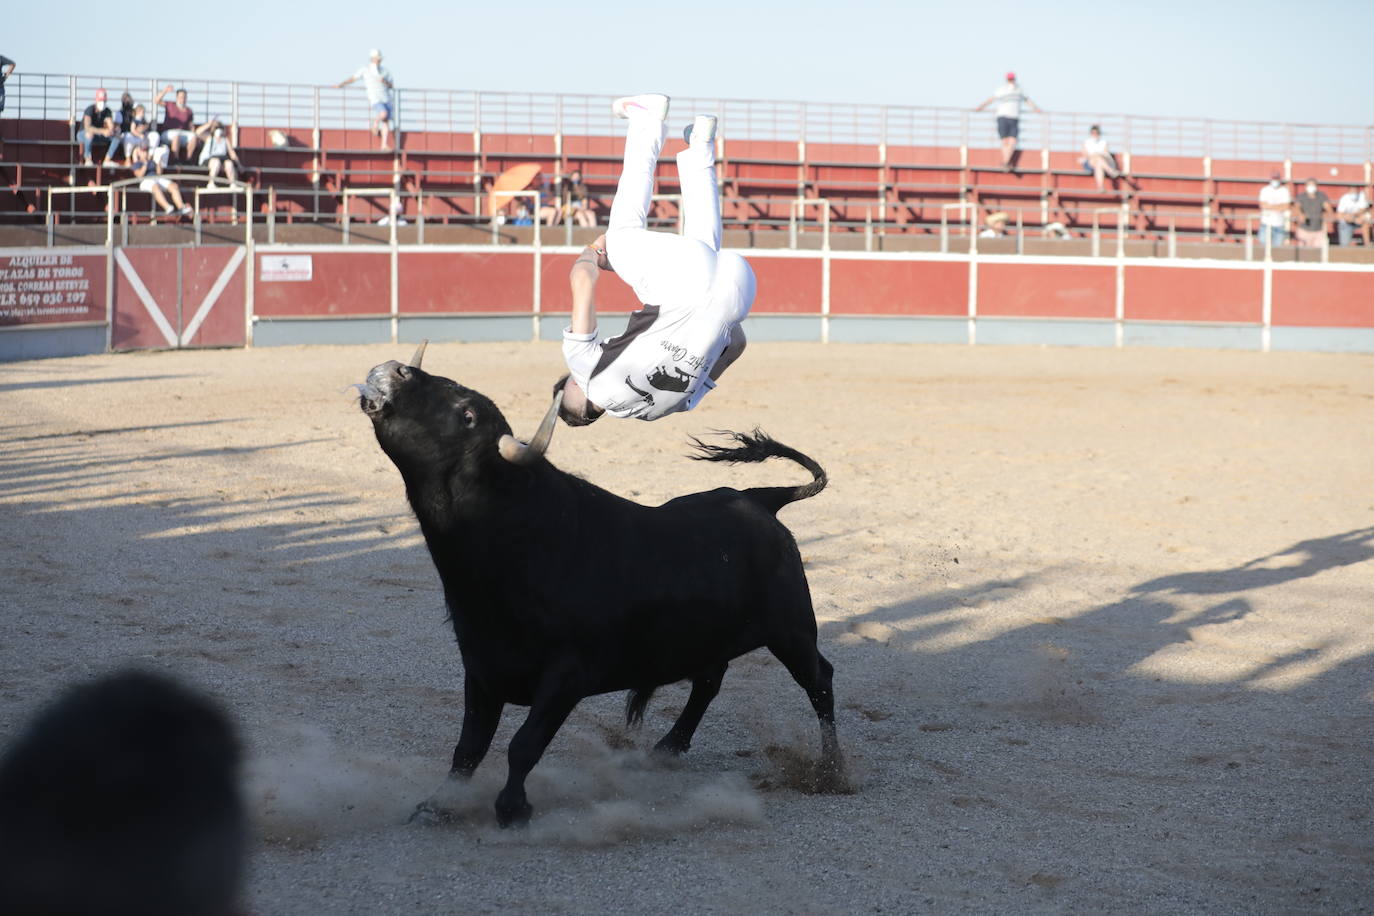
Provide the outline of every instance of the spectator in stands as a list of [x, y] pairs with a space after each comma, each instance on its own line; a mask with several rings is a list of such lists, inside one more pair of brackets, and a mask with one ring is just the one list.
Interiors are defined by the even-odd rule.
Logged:
[[168, 146], [171, 156], [179, 163], [192, 161], [197, 146], [198, 138], [194, 130], [194, 118], [192, 109], [187, 104], [187, 94], [185, 89], [177, 89], [174, 96], [175, 102], [164, 101], [167, 94], [173, 91], [173, 86], [169, 84], [159, 92], [154, 101], [154, 107], [163, 106], [164, 116], [160, 129], [162, 142]]
[[588, 192], [580, 169], [574, 169], [563, 183], [562, 192], [563, 216], [572, 220], [578, 227], [591, 227], [596, 225], [596, 217], [590, 207]]
[[140, 190], [150, 193], [166, 215], [183, 217], [191, 214], [191, 208], [185, 204], [178, 185], [170, 179], [158, 174], [147, 152], [136, 147], [128, 164], [135, 177], [143, 179], [138, 186]]
[[534, 223], [533, 213], [529, 204], [523, 197], [513, 202], [513, 215], [510, 221], [510, 225], [517, 226], [532, 226]]
[[1292, 195], [1284, 183], [1282, 173], [1276, 171], [1271, 174], [1271, 181], [1259, 192], [1260, 220], [1260, 241], [1268, 247], [1277, 247], [1286, 243], [1288, 234], [1288, 225], [1292, 204]]
[[1297, 230], [1298, 244], [1303, 247], [1321, 247], [1327, 244], [1329, 240], [1326, 224], [1327, 219], [1334, 214], [1334, 209], [1328, 197], [1319, 188], [1315, 178], [1307, 178], [1303, 191], [1297, 195], [1294, 203], [1301, 217], [1301, 222]]
[[1009, 221], [1009, 215], [1004, 211], [997, 211], [986, 216], [985, 227], [979, 234], [979, 238], [1001, 238], [1007, 235], [1006, 228]]
[[1082, 147], [1083, 158], [1082, 163], [1086, 171], [1093, 175], [1098, 192], [1104, 190], [1104, 177], [1109, 176], [1114, 179], [1119, 178], [1121, 174], [1117, 167], [1117, 163], [1110, 151], [1098, 125], [1092, 125]]
[[1021, 88], [1014, 72], [1007, 72], [1005, 83], [995, 91], [993, 95], [978, 106], [974, 111], [979, 111], [996, 102], [997, 125], [1002, 151], [1002, 168], [1007, 171], [1012, 171], [1019, 133], [1019, 124], [1022, 103], [1028, 104], [1036, 113], [1042, 113], [1040, 109]]
[[237, 172], [240, 165], [236, 151], [230, 141], [221, 119], [217, 117], [198, 127], [196, 132], [203, 144], [199, 163], [208, 169], [208, 187], [212, 188], [216, 186], [216, 178], [222, 171], [229, 182], [234, 183], [237, 179]]
[[541, 181], [540, 190], [540, 197], [539, 218], [542, 225], [549, 226], [558, 225], [561, 221], [562, 209], [558, 191], [554, 190], [554, 185], [546, 175]]
[[82, 125], [76, 136], [77, 142], [81, 144], [83, 151], [83, 163], [87, 166], [93, 166], [93, 150], [94, 144], [103, 140], [106, 147], [107, 157], [109, 148], [114, 145], [113, 139], [116, 132], [113, 113], [106, 104], [107, 94], [105, 89], [101, 88], [96, 91], [93, 104], [87, 106], [83, 114]]
[[16, 62], [3, 55], [0, 55], [0, 112], [3, 112], [5, 105], [5, 84], [16, 68]]
[[381, 137], [381, 150], [390, 150], [390, 133], [393, 128], [392, 120], [393, 116], [392, 92], [394, 88], [391, 72], [381, 65], [382, 55], [378, 49], [372, 49], [369, 53], [370, 63], [361, 68], [352, 76], [337, 84], [334, 88], [341, 88], [361, 78], [363, 82], [371, 110], [370, 131]]
[[1336, 207], [1338, 241], [1341, 246], [1348, 246], [1352, 243], [1355, 229], [1359, 227], [1365, 246], [1370, 246], [1371, 222], [1370, 200], [1363, 189], [1351, 187], [1339, 200]]

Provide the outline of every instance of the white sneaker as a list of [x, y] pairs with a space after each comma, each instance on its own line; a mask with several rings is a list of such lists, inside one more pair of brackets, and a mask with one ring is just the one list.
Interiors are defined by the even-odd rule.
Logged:
[[666, 120], [670, 101], [667, 95], [656, 93], [649, 93], [616, 99], [613, 103], [612, 110], [618, 118], [627, 119], [633, 117], [652, 117], [661, 122]]
[[697, 115], [691, 124], [687, 125], [683, 134], [684, 139], [689, 145], [695, 143], [703, 145], [713, 144], [716, 136], [717, 120], [716, 116], [707, 116]]

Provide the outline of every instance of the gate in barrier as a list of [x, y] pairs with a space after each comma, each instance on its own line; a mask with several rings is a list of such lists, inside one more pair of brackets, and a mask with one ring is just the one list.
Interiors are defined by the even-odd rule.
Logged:
[[246, 342], [247, 290], [244, 246], [195, 247], [141, 248], [115, 248], [113, 255], [115, 262], [111, 336], [111, 350], [244, 346]]

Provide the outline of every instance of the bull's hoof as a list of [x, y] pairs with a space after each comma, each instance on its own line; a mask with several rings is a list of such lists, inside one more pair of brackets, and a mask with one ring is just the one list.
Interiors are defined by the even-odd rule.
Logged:
[[533, 806], [524, 800], [514, 804], [502, 804], [499, 798], [496, 807], [497, 824], [503, 829], [513, 827], [522, 828], [527, 826], [532, 816]]
[[451, 814], [436, 805], [430, 799], [419, 803], [408, 819], [406, 824], [426, 826], [435, 826], [450, 822], [453, 818]]
[[674, 757], [680, 756], [689, 750], [690, 742], [675, 736], [671, 732], [656, 743], [654, 749], [656, 753]]

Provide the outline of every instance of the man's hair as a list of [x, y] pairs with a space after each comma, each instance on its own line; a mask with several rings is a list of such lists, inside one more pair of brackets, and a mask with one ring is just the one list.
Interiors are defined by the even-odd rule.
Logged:
[[[603, 412], [598, 410], [590, 416], [585, 415], [586, 407], [579, 411], [570, 408], [565, 401], [559, 407], [559, 417], [569, 426], [577, 427], [589, 425], [599, 419]], [[556, 397], [559, 392], [563, 391], [570, 377], [570, 373], [566, 373], [553, 384], [552, 396]], [[590, 402], [585, 397], [584, 391], [584, 403], [589, 406]]]

